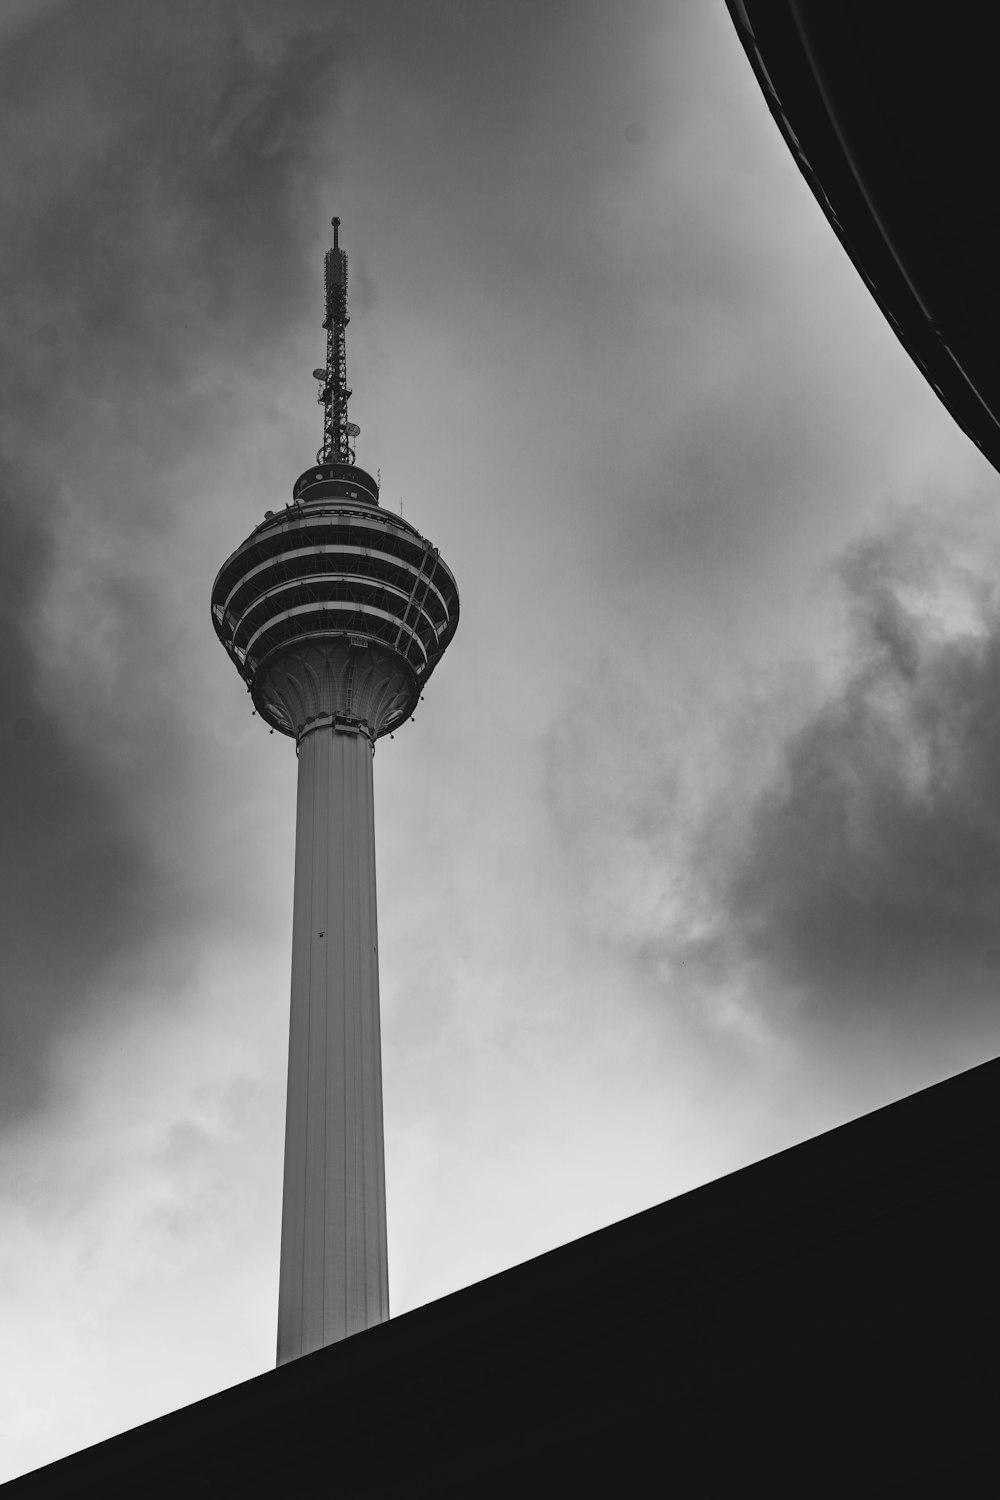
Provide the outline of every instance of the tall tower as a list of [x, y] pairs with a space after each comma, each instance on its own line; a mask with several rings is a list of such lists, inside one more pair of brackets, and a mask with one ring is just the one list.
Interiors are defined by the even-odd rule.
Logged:
[[339, 219], [333, 218], [334, 244], [325, 256], [326, 366], [316, 371], [324, 414], [323, 443], [315, 464], [298, 478], [283, 511], [270, 511], [222, 566], [211, 591], [213, 626], [250, 692], [255, 711], [273, 730], [295, 739], [298, 759], [290, 1025], [277, 1351], [279, 1365], [389, 1317], [375, 881], [373, 757], [376, 740], [407, 722], [455, 631], [460, 611], [456, 581], [434, 547], [403, 519], [380, 508], [377, 482], [355, 463], [346, 378], [347, 256], [338, 243]]

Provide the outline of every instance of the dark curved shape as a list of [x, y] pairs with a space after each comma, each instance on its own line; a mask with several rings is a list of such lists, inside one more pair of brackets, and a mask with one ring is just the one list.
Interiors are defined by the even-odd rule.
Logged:
[[998, 141], [992, 9], [987, 6], [946, 10], [890, 1], [836, 0], [727, 0], [728, 8], [772, 114], [818, 202], [896, 334], [957, 423], [996, 468], [1000, 469], [1000, 303], [996, 270], [1000, 247], [1000, 211], [993, 183]]

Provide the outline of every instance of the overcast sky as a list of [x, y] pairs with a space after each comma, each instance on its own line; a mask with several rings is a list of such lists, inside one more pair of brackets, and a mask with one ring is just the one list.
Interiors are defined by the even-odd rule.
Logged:
[[453, 567], [463, 599], [460, 628], [415, 720], [375, 758], [391, 1302], [396, 1315], [984, 1060], [997, 1051], [1000, 958], [1000, 482], [908, 362], [821, 214], [776, 132], [721, 0], [343, 0], [5, 0], [0, 7], [0, 618], [0, 1168], [1, 1480], [266, 1370], [274, 1363], [297, 763], [289, 740], [266, 734], [210, 625], [209, 590], [219, 565], [311, 462], [323, 434], [310, 371], [323, 360], [322, 259], [336, 212], [350, 259], [349, 369], [360, 461]]

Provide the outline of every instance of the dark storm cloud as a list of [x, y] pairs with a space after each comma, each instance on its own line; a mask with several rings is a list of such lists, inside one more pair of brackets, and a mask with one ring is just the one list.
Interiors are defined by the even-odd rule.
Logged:
[[17, 515], [7, 496], [0, 492], [0, 623], [4, 644], [0, 665], [0, 941], [3, 951], [0, 984], [0, 1128], [44, 1100], [46, 1085], [45, 1061], [49, 1039], [62, 1011], [86, 1005], [93, 984], [111, 955], [133, 952], [155, 917], [148, 907], [156, 895], [149, 861], [124, 818], [108, 781], [84, 761], [51, 716], [35, 699], [31, 641], [24, 625], [31, 621], [46, 562], [47, 540], [37, 526]]
[[[323, 143], [334, 102], [332, 39], [308, 25], [317, 7], [241, 6], [204, 0], [137, 6], [129, 0], [92, 0], [48, 11], [6, 35], [0, 57], [0, 213], [5, 243], [0, 291], [0, 615], [3, 619], [0, 832], [0, 885], [3, 907], [0, 1001], [0, 1118], [7, 1121], [44, 1101], [48, 1047], [62, 1025], [100, 997], [100, 981], [113, 964], [192, 918], [190, 903], [129, 810], [135, 792], [113, 763], [136, 764], [167, 808], [184, 775], [185, 732], [166, 723], [175, 692], [162, 642], [177, 632], [164, 600], [140, 587], [142, 547], [169, 529], [171, 466], [189, 457], [233, 411], [219, 367], [265, 363], [314, 278], [305, 276], [302, 237], [294, 232], [298, 170]], [[101, 557], [110, 533], [121, 556], [90, 589], [94, 616], [113, 622], [132, 702], [149, 702], [149, 719], [107, 716], [96, 735], [76, 734], [39, 689], [47, 667], [39, 624], [50, 598], [67, 504], [79, 538]]]
[[57, 417], [78, 436], [80, 413], [58, 409], [59, 396], [91, 406], [103, 388], [113, 388], [141, 424], [136, 439], [165, 445], [171, 437], [138, 409], [141, 399], [165, 401], [166, 414], [205, 421], [204, 402], [184, 401], [183, 381], [215, 340], [236, 360], [267, 352], [305, 287], [303, 246], [295, 230], [297, 169], [322, 143], [332, 105], [330, 36], [269, 36], [252, 25], [261, 8], [214, 3], [172, 3], [146, 7], [105, 0], [72, 7], [8, 45], [0, 61], [0, 121], [5, 141], [3, 207], [7, 230], [4, 301], [8, 401], [44, 400], [52, 423]]
[[957, 568], [934, 538], [932, 517], [851, 548], [839, 570], [850, 604], [852, 652], [845, 682], [786, 742], [781, 773], [756, 801], [744, 845], [716, 885], [717, 935], [701, 947], [700, 962], [721, 972], [732, 964], [751, 965], [762, 1000], [788, 1001], [807, 1026], [811, 1017], [837, 1026], [866, 1013], [893, 1017], [904, 1027], [988, 1029], [996, 1024], [1000, 949], [1000, 607], [985, 572]]
[[[546, 804], [588, 932], [618, 951], [647, 990], [729, 1052], [773, 1034], [820, 1056], [880, 1043], [902, 1052], [929, 1048], [955, 1066], [997, 1043], [1000, 985], [1000, 595], [995, 587], [997, 526], [987, 511], [974, 513], [968, 533], [925, 508], [847, 551], [836, 571], [846, 608], [846, 649], [830, 690], [804, 664], [746, 682], [728, 698], [669, 711], [643, 697], [649, 686], [594, 677], [547, 736]], [[622, 759], [620, 725], [639, 753]]]

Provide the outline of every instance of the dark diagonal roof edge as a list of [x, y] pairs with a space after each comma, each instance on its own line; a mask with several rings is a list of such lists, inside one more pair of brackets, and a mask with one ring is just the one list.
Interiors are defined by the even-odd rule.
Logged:
[[486, 1280], [9, 1483], [11, 1499], [74, 1495], [177, 1497], [306, 1495], [455, 1497], [671, 1493], [712, 1496], [750, 1492], [793, 1497], [993, 1493], [1000, 1466], [996, 1411], [1000, 1395], [1000, 1296], [996, 1268], [1000, 1247], [1000, 1061], [993, 1061]]

